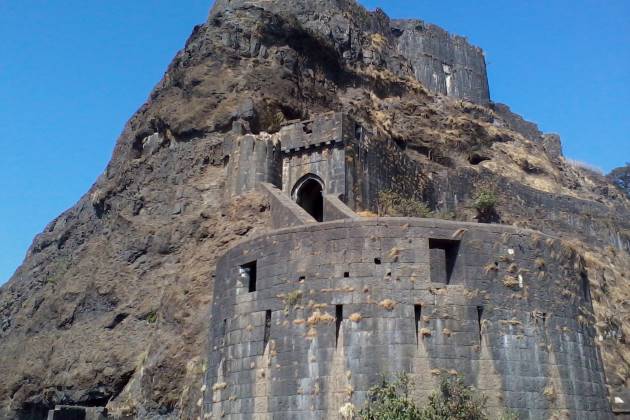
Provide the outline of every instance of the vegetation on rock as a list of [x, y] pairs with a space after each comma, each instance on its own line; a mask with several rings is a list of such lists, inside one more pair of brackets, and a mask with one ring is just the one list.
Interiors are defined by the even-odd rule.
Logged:
[[495, 221], [499, 218], [496, 212], [496, 207], [498, 199], [494, 191], [488, 190], [481, 190], [475, 197], [473, 202], [473, 206], [477, 212], [477, 218], [480, 222], [485, 223], [489, 223]]
[[379, 216], [410, 217], [419, 217], [423, 218], [431, 216], [431, 211], [426, 204], [423, 203], [412, 198], [405, 197], [398, 193], [392, 190], [383, 190], [378, 193], [378, 212]]

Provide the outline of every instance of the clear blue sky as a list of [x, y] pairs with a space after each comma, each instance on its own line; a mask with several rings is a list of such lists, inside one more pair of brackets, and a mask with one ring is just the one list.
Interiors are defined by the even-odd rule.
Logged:
[[[48, 222], [75, 203], [101, 173], [109, 159], [116, 139], [126, 121], [143, 102], [195, 25], [203, 22], [211, 5], [211, 0], [122, 0], [100, 1], [70, 0], [0, 0], [0, 209], [0, 284], [7, 280], [21, 262], [34, 235], [42, 230]], [[493, 100], [509, 104], [517, 112], [538, 123], [544, 131], [560, 132], [568, 157], [588, 162], [607, 171], [630, 160], [630, 0], [560, 0], [525, 2], [518, 0], [473, 1], [365, 0], [363, 4], [370, 8], [380, 7], [393, 17], [417, 17], [467, 37], [486, 51]]]

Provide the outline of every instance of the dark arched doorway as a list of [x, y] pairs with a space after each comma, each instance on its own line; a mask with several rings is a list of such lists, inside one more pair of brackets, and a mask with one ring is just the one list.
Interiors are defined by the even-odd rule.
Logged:
[[316, 177], [305, 177], [304, 179], [297, 183], [294, 195], [297, 204], [305, 210], [315, 219], [319, 222], [323, 222], [323, 185]]

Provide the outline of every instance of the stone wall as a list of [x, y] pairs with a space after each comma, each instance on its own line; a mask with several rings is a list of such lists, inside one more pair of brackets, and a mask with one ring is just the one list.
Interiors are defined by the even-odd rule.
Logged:
[[356, 211], [363, 210], [370, 210], [376, 212], [378, 207], [378, 192], [385, 190], [395, 191], [406, 197], [414, 198], [419, 201], [423, 201], [429, 198], [427, 177], [423, 173], [419, 164], [408, 157], [397, 144], [390, 140], [376, 138], [369, 132], [363, 130], [359, 142], [351, 143], [346, 146], [346, 194], [345, 202]]
[[282, 189], [288, 196], [292, 195], [295, 186], [306, 174], [314, 174], [322, 179], [325, 189], [324, 193], [333, 194], [345, 194], [346, 190], [345, 173], [345, 151], [342, 144], [338, 144], [315, 147], [307, 150], [297, 151], [289, 153], [283, 153], [282, 178]]
[[238, 195], [256, 189], [258, 183], [267, 182], [277, 186], [281, 185], [281, 160], [280, 147], [269, 138], [251, 135], [228, 137], [224, 145], [224, 163], [227, 172], [226, 191], [229, 195]]
[[545, 233], [558, 236], [574, 231], [587, 238], [594, 244], [604, 247], [610, 245], [630, 252], [630, 222], [623, 207], [615, 208], [599, 202], [581, 199], [567, 195], [555, 194], [531, 188], [517, 182], [485, 172], [479, 173], [463, 168], [455, 171], [445, 171], [432, 177], [431, 200], [437, 209], [443, 212], [453, 211], [470, 205], [470, 201], [482, 186], [492, 186], [498, 197], [499, 213], [502, 209], [522, 223], [529, 223]]
[[437, 26], [426, 23], [420, 20], [391, 20], [392, 30], [397, 39], [398, 52], [409, 60], [413, 67], [416, 78], [431, 91], [463, 99], [482, 104], [490, 103], [490, 96], [484, 55], [481, 49], [470, 44], [464, 37], [452, 35]]
[[282, 153], [282, 190], [291, 197], [295, 185], [303, 177], [308, 174], [316, 174], [324, 184], [325, 194], [346, 195], [345, 152], [344, 145], [346, 141], [352, 141], [356, 124], [343, 113], [332, 112], [318, 115], [312, 120], [296, 122], [282, 128], [279, 134]]
[[[283, 128], [280, 134], [280, 140], [282, 151], [282, 190], [291, 197], [295, 186], [304, 176], [311, 174], [318, 176], [324, 184], [326, 194], [332, 194], [342, 198], [345, 203], [354, 210], [369, 210], [376, 211], [378, 204], [378, 192], [384, 190], [394, 190], [404, 195], [422, 201], [428, 198], [427, 188], [428, 182], [419, 165], [411, 159], [391, 140], [375, 138], [373, 134], [361, 127], [345, 114], [341, 113], [322, 114], [311, 121], [294, 123]], [[303, 127], [307, 126], [312, 127], [305, 131]]]
[[317, 115], [311, 120], [293, 122], [281, 128], [279, 136], [283, 152], [299, 150], [324, 144], [332, 144], [343, 141], [345, 137], [353, 134], [354, 122], [348, 118], [345, 114], [337, 112], [330, 112]]
[[589, 290], [575, 252], [553, 239], [534, 232], [497, 225], [480, 225], [425, 219], [378, 219], [358, 221], [339, 221], [279, 230], [235, 246], [218, 262], [212, 313], [211, 340], [203, 410], [214, 418], [337, 419], [340, 406], [347, 402], [361, 407], [368, 389], [384, 374], [406, 371], [416, 383], [415, 398], [423, 399], [435, 388], [440, 374], [460, 373], [488, 396], [492, 413], [506, 406], [518, 411], [522, 419], [539, 419], [564, 414], [573, 419], [609, 419], [610, 414], [601, 361], [595, 342]]

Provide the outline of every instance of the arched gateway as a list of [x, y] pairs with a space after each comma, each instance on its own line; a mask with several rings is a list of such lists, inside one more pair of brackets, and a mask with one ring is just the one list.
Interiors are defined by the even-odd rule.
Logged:
[[297, 204], [305, 210], [315, 219], [319, 222], [323, 222], [323, 192], [324, 188], [323, 181], [317, 176], [313, 174], [308, 174], [303, 177], [295, 184], [292, 195]]

